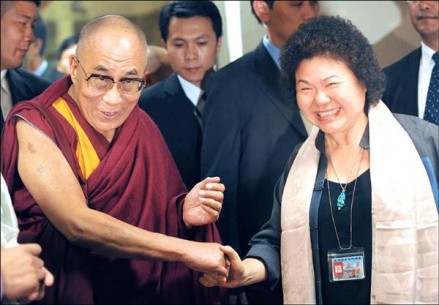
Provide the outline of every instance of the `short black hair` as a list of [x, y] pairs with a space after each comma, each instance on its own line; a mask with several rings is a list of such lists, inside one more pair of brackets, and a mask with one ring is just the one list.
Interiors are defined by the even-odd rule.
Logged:
[[[11, 6], [11, 4], [13, 4], [18, 1], [6, 1], [2, 0], [1, 2], [0, 0], [1, 5], [0, 14], [2, 16], [8, 11]], [[31, 2], [35, 4], [38, 8], [40, 6], [41, 2], [42, 1], [38, 0], [36, 1], [25, 1], [27, 2]]]
[[[250, 2], [251, 10], [253, 14], [257, 20], [259, 24], [262, 24], [262, 22], [256, 14], [254, 10], [253, 5], [254, 0], [250, 0]], [[266, 2], [270, 9], [272, 9], [274, 4], [274, 0], [270, 1], [263, 1]]]
[[77, 44], [79, 39], [79, 34], [75, 34], [75, 35], [69, 37], [63, 40], [63, 41], [59, 47], [57, 55], [58, 60], [60, 60], [63, 52], [72, 46]]
[[288, 94], [291, 99], [296, 102], [296, 85], [295, 72], [302, 61], [308, 59], [318, 56], [325, 56], [339, 61], [343, 61], [352, 71], [360, 83], [364, 85], [367, 90], [366, 94], [365, 109], [367, 115], [370, 105], [377, 104], [385, 89], [385, 77], [374, 54], [372, 47], [365, 36], [348, 20], [337, 16], [319, 16], [300, 26], [297, 32], [290, 37], [284, 47], [281, 54], [282, 83]]
[[222, 35], [222, 19], [220, 13], [218, 9], [214, 3], [210, 1], [203, 0], [201, 1], [175, 1], [170, 3], [163, 7], [160, 13], [159, 20], [159, 26], [162, 39], [166, 42], [168, 38], [169, 30], [169, 25], [170, 21], [173, 17], [180, 18], [189, 18], [199, 16], [206, 17], [210, 19], [212, 23], [212, 26], [218, 40]]

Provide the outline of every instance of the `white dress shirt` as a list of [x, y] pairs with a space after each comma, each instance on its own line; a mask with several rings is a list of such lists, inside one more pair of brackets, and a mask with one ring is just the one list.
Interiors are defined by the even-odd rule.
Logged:
[[190, 101], [196, 106], [203, 92], [200, 88], [194, 85], [180, 76], [178, 74], [177, 76], [185, 94]]

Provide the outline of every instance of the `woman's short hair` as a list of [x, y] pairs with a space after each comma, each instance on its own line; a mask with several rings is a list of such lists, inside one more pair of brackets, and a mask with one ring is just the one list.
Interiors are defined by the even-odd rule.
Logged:
[[299, 30], [289, 38], [282, 51], [281, 55], [282, 83], [287, 94], [291, 98], [297, 103], [296, 98], [296, 84], [295, 73], [298, 67], [303, 60], [312, 58], [318, 56], [325, 56], [336, 60], [343, 61], [352, 71], [360, 83], [364, 85], [367, 90], [366, 94], [365, 111], [367, 113], [370, 106], [377, 103], [381, 98], [385, 88], [385, 76], [381, 69], [370, 44], [367, 39], [349, 20], [336, 16], [319, 16], [300, 26]]

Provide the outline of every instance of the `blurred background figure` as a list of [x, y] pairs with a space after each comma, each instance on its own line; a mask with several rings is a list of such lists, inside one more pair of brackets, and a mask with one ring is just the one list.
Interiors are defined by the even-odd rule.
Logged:
[[34, 40], [29, 47], [29, 51], [28, 51], [23, 64], [23, 68], [30, 72], [47, 80], [53, 81], [59, 78], [59, 75], [56, 71], [54, 64], [49, 62], [45, 57], [46, 43], [47, 42], [46, 35], [46, 25], [41, 15], [38, 15], [37, 19], [34, 26], [33, 31], [35, 39]]
[[72, 36], [65, 39], [61, 44], [58, 51], [58, 61], [56, 67], [57, 72], [59, 76], [58, 78], [59, 78], [65, 75], [69, 74], [69, 60], [72, 55], [75, 55], [77, 45], [79, 36], [80, 35], [76, 34]]
[[439, 125], [439, 103], [438, 99], [439, 65], [439, 1], [406, 1], [410, 15], [411, 22], [414, 28], [421, 38], [421, 46], [416, 49], [395, 63], [387, 67], [383, 70], [387, 77], [387, 87], [382, 99], [388, 106], [392, 112], [414, 115], [436, 124]]
[[147, 72], [145, 73], [146, 87], [151, 86], [167, 78], [171, 75], [173, 71], [171, 66], [169, 62], [168, 51], [163, 47], [152, 45], [148, 45], [148, 51]]

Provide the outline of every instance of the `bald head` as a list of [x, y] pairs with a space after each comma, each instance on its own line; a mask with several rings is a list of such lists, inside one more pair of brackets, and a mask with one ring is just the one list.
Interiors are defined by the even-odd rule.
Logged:
[[80, 33], [76, 52], [78, 56], [89, 53], [95, 47], [102, 46], [111, 41], [111, 43], [119, 39], [134, 39], [140, 48], [142, 48], [146, 51], [146, 38], [144, 32], [135, 24], [125, 17], [118, 15], [108, 15], [99, 17], [88, 22], [82, 29]]

